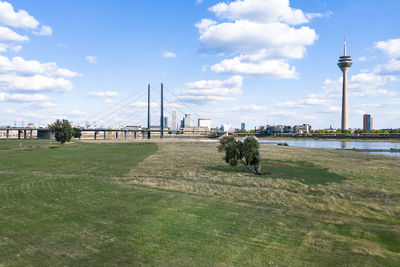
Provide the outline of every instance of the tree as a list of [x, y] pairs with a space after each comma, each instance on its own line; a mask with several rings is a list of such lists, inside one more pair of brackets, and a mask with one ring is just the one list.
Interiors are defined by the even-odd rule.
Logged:
[[58, 142], [62, 142], [60, 143], [63, 144], [70, 141], [73, 135], [73, 130], [68, 120], [63, 119], [62, 121], [60, 120], [58, 120], [55, 122], [50, 126], [50, 130], [55, 137]]
[[[261, 157], [259, 151], [259, 143], [255, 137], [251, 136], [245, 138], [244, 141], [236, 140], [231, 136], [226, 136], [221, 139], [218, 148], [218, 152], [225, 152], [224, 158], [225, 162], [232, 166], [238, 166], [239, 162], [243, 164], [251, 173], [259, 175], [262, 174], [260, 165]], [[249, 167], [253, 166], [254, 170]]]
[[80, 138], [82, 134], [81, 129], [74, 127], [73, 130], [73, 137], [76, 138]]

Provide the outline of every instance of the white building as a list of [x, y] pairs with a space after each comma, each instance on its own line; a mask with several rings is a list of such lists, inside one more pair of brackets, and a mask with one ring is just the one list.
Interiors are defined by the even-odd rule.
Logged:
[[198, 127], [208, 127], [206, 128], [211, 129], [211, 119], [199, 118], [198, 121]]
[[191, 114], [185, 114], [184, 118], [183, 119], [183, 128], [185, 128], [192, 127], [191, 120]]
[[234, 132], [235, 130], [235, 128], [230, 124], [223, 124], [222, 126], [221, 124], [220, 130], [224, 132]]

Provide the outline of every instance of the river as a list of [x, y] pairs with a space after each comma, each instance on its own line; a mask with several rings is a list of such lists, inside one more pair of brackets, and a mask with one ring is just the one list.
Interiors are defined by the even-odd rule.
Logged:
[[[278, 143], [286, 143], [290, 146], [299, 147], [311, 148], [334, 149], [362, 149], [381, 150], [400, 149], [400, 142], [384, 141], [358, 141], [336, 140], [321, 140], [303, 139], [297, 140], [277, 139], [272, 140], [259, 140], [260, 143], [269, 143], [273, 144]], [[400, 156], [400, 152], [362, 152], [365, 153], [369, 153], [385, 155], [394, 156]]]

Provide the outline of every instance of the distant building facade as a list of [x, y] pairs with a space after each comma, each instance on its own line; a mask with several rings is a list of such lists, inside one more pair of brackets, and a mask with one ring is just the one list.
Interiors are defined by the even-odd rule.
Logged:
[[241, 130], [245, 130], [245, 123], [243, 121], [241, 124]]
[[128, 130], [142, 130], [143, 126], [127, 126], [123, 127], [123, 129]]
[[222, 126], [221, 124], [220, 130], [224, 132], [233, 132], [235, 131], [234, 127], [230, 124], [223, 124]]
[[198, 121], [198, 127], [207, 127], [205, 128], [211, 129], [211, 119], [199, 118]]
[[172, 122], [171, 129], [173, 130], [177, 130], [177, 126], [176, 115], [176, 111], [174, 108], [172, 111]]
[[181, 128], [181, 131], [189, 133], [192, 132], [209, 132], [210, 130], [210, 128], [206, 127], [184, 127], [186, 128]]
[[310, 133], [311, 129], [311, 126], [308, 124], [303, 124], [301, 125], [297, 125], [293, 126], [293, 133], [299, 133], [301, 134], [306, 133]]
[[163, 127], [166, 128], [168, 128], [168, 117], [164, 117]]
[[363, 117], [363, 130], [369, 133], [373, 128], [373, 119], [370, 114], [364, 114]]
[[188, 128], [192, 127], [191, 118], [191, 114], [185, 114], [185, 115], [183, 119], [183, 127], [181, 126], [183, 128]]
[[278, 135], [284, 133], [292, 133], [299, 134], [310, 133], [311, 131], [311, 125], [307, 124], [304, 124], [300, 125], [289, 126], [281, 125], [272, 125], [260, 126], [256, 129], [267, 134], [268, 135]]

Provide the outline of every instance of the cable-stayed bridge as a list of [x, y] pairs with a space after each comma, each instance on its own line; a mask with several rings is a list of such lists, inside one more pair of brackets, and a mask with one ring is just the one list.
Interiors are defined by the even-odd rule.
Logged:
[[[106, 108], [86, 119], [86, 127], [82, 128], [82, 138], [91, 139], [123, 139], [150, 138], [153, 136], [163, 138], [165, 133], [179, 133], [206, 134], [211, 130], [204, 127], [197, 127], [197, 122], [190, 116], [185, 116], [185, 114], [192, 114], [199, 119], [198, 114], [187, 104], [179, 99], [172, 91], [161, 83], [160, 87], [153, 87], [149, 84], [146, 91], [139, 94], [135, 93]], [[190, 127], [185, 126], [182, 130], [179, 119], [184, 117], [187, 119], [186, 124], [193, 125]], [[172, 121], [168, 124], [168, 117], [172, 117]]]
[[[82, 132], [82, 139], [104, 140], [107, 139], [126, 139], [149, 138], [154, 137], [163, 138], [165, 134], [200, 134], [204, 135], [210, 132], [211, 129], [204, 127], [196, 127], [197, 123], [192, 116], [184, 116], [187, 114], [191, 114], [198, 118], [198, 114], [187, 104], [179, 99], [170, 89], [161, 84], [160, 87], [153, 87], [149, 84], [147, 89], [140, 93], [135, 93], [104, 109], [77, 123]], [[43, 139], [47, 139], [51, 137], [50, 132], [48, 128], [39, 128], [20, 127], [16, 128], [0, 128], [0, 139], [30, 139], [34, 138]], [[185, 125], [181, 125], [179, 118], [185, 117]], [[172, 121], [168, 124], [167, 114], [172, 117]]]

